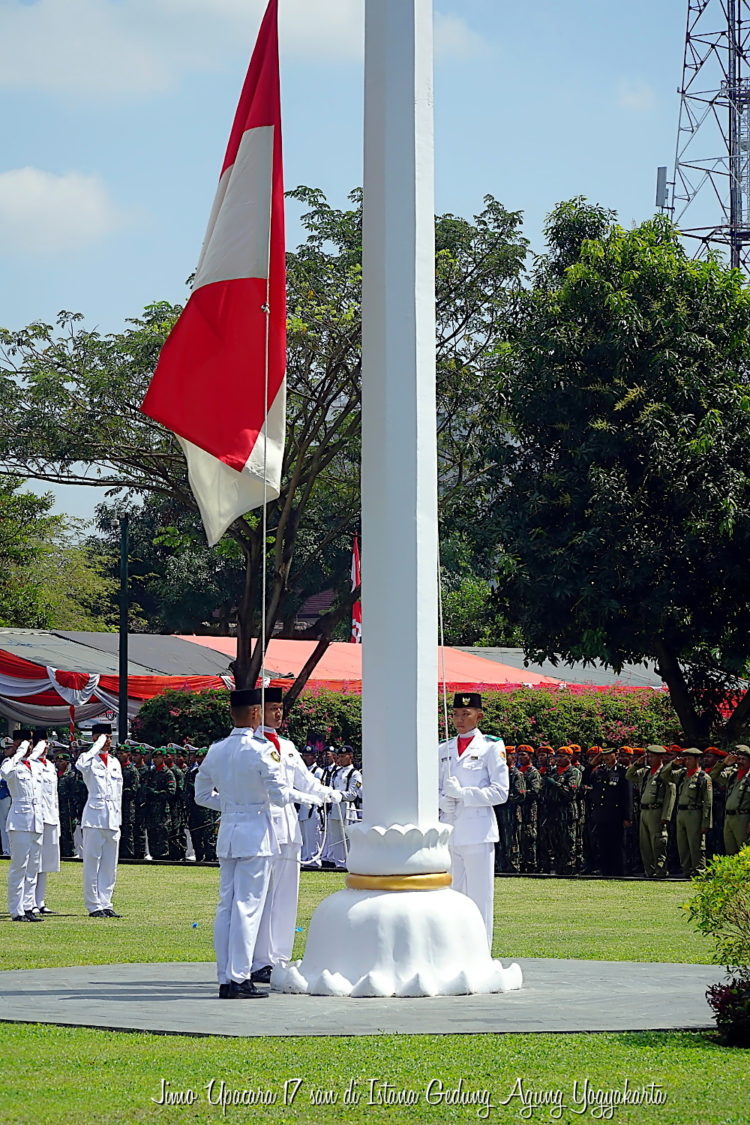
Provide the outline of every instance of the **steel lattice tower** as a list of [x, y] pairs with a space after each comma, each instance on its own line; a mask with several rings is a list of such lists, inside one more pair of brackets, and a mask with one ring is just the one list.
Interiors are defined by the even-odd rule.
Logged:
[[684, 235], [699, 241], [698, 255], [711, 247], [726, 249], [731, 264], [750, 272], [750, 59], [750, 0], [688, 0], [680, 111], [670, 213]]

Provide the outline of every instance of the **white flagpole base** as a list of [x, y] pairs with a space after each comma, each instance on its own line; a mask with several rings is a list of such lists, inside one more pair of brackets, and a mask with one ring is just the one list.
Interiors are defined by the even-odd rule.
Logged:
[[450, 888], [448, 841], [452, 827], [440, 823], [423, 831], [413, 825], [370, 826], [356, 825], [350, 829], [349, 880], [353, 885], [323, 900], [312, 917], [304, 959], [274, 968], [270, 984], [275, 991], [324, 996], [376, 997], [412, 997], [498, 993], [522, 988], [522, 971], [516, 963], [506, 968], [490, 955], [484, 921], [474, 901]]
[[466, 896], [448, 888], [429, 891], [375, 891], [343, 890], [326, 899], [313, 915], [304, 959], [274, 968], [270, 984], [275, 991], [322, 996], [361, 997], [427, 997], [508, 992], [523, 987], [522, 969], [515, 963], [506, 968], [489, 954], [484, 923], [476, 904]]

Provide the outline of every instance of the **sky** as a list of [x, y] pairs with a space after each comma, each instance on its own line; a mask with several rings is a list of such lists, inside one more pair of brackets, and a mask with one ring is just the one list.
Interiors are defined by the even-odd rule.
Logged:
[[[265, 0], [0, 0], [0, 325], [10, 328], [53, 318], [61, 308], [83, 313], [88, 326], [115, 332], [153, 300], [182, 301], [199, 251], [232, 119]], [[490, 192], [510, 209], [523, 211], [525, 235], [542, 250], [544, 217], [558, 201], [580, 194], [616, 210], [625, 226], [653, 214], [656, 166], [674, 163], [686, 1], [670, 0], [436, 0], [436, 190], [438, 211], [471, 216]], [[362, 178], [363, 0], [280, 0], [286, 185], [319, 186], [336, 206]], [[58, 509], [87, 516], [100, 495], [95, 489], [65, 490], [58, 492]], [[289, 245], [301, 238], [295, 204], [288, 211]]]

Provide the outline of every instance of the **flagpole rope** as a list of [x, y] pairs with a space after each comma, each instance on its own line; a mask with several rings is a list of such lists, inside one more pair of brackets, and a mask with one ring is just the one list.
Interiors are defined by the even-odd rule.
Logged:
[[[274, 184], [272, 171], [271, 189], [269, 193], [269, 213], [266, 282], [265, 320], [264, 374], [263, 473], [262, 538], [261, 557], [261, 625], [260, 630], [261, 660], [259, 670], [261, 685], [261, 724], [265, 726], [265, 678], [264, 674], [267, 630], [266, 624], [267, 612], [267, 564], [266, 553], [267, 549], [268, 457], [269, 379], [270, 353], [271, 291], [271, 253], [272, 241]], [[272, 161], [272, 170], [276, 166]]]
[[444, 631], [443, 602], [443, 592], [442, 573], [439, 536], [438, 535], [437, 562], [438, 600], [439, 634], [440, 654], [440, 668], [442, 688], [444, 736], [446, 742], [450, 737], [448, 714], [448, 709]]

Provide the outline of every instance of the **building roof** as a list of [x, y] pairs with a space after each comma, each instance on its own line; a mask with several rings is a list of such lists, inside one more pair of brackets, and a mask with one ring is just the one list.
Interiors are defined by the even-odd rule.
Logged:
[[523, 650], [518, 648], [492, 647], [482, 647], [470, 648], [466, 647], [460, 650], [472, 654], [526, 671], [545, 676], [553, 676], [568, 683], [589, 684], [600, 687], [609, 686], [663, 688], [663, 682], [653, 662], [642, 664], [626, 664], [619, 675], [599, 661], [587, 665], [581, 662], [554, 664], [550, 661], [526, 664]]

